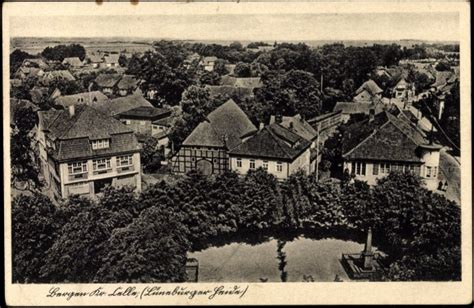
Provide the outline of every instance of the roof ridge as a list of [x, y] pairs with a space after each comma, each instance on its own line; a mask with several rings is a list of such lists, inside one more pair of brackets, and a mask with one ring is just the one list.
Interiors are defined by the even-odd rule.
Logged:
[[272, 130], [267, 127], [269, 126], [265, 127], [270, 134], [272, 138], [276, 141], [277, 144], [280, 148], [287, 156], [287, 157], [291, 157], [291, 153], [290, 155], [285, 148], [280, 144], [280, 140], [279, 140], [278, 136], [276, 136]]
[[[401, 128], [395, 123], [394, 123], [393, 119], [390, 119], [390, 117], [388, 117], [389, 121], [390, 122], [404, 135], [407, 137], [418, 146], [419, 145], [417, 141], [412, 137], [408, 134]], [[391, 115], [393, 118], [397, 118], [395, 116]], [[422, 135], [423, 139], [425, 138]], [[398, 119], [401, 121], [403, 120]], [[411, 129], [411, 126], [410, 127]]]
[[[366, 142], [372, 137], [379, 131], [377, 128], [374, 128], [372, 132], [365, 138], [361, 141], [355, 146], [347, 152], [342, 154], [342, 156], [346, 156], [348, 155], [361, 145]], [[389, 120], [387, 115], [387, 121], [381, 125], [380, 124], [379, 129], [382, 128], [389, 123]], [[386, 110], [385, 113], [387, 113]]]
[[[66, 128], [58, 138], [63, 137], [76, 125], [79, 119], [82, 115], [86, 108], [84, 106], [86, 105], [77, 105], [77, 107], [74, 107], [75, 111], [76, 120], [74, 121], [69, 121], [70, 125]], [[70, 112], [66, 109], [64, 109], [63, 113], [67, 113]]]

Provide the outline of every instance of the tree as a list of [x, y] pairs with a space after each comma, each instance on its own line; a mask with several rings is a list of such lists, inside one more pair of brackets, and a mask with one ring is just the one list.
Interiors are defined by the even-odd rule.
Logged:
[[160, 151], [158, 149], [158, 140], [153, 137], [146, 137], [143, 145], [143, 149], [141, 153], [141, 162], [143, 166], [144, 172], [151, 173], [155, 172], [159, 169], [161, 165], [161, 161], [163, 158]]
[[82, 62], [85, 58], [86, 54], [86, 50], [82, 45], [78, 44], [73, 44], [69, 45], [59, 45], [52, 47], [46, 47], [41, 53], [42, 56], [49, 60], [62, 61], [68, 57], [78, 57]]
[[46, 264], [45, 260], [47, 255], [47, 250], [53, 245], [58, 227], [54, 219], [55, 213], [55, 207], [47, 197], [35, 192], [32, 196], [20, 195], [12, 200], [12, 269], [13, 282], [20, 283], [45, 282], [40, 276], [40, 267]]
[[58, 89], [61, 93], [61, 95], [70, 95], [85, 92], [85, 89], [81, 83], [75, 80], [68, 80], [61, 78], [56, 78], [50, 82], [48, 86], [49, 91], [49, 95], [51, 95], [55, 89]]
[[188, 231], [180, 220], [179, 215], [170, 210], [166, 210], [156, 206], [144, 210], [134, 222], [127, 227], [115, 230], [106, 244], [107, 254], [101, 259], [101, 266], [93, 281], [108, 282], [125, 282], [129, 283], [144, 282], [186, 282], [186, 273], [185, 269], [186, 259], [186, 254], [189, 248], [187, 237]]
[[156, 93], [154, 99], [160, 104], [176, 105], [181, 99], [182, 92], [191, 84], [191, 82], [184, 67], [178, 67], [174, 68], [168, 64], [166, 58], [158, 52], [147, 52], [144, 56], [140, 58], [139, 63], [140, 71], [138, 75], [143, 79], [143, 81], [140, 86], [144, 93], [152, 92]]
[[238, 77], [250, 77], [251, 75], [250, 65], [248, 63], [240, 62], [238, 63], [237, 63], [235, 68], [234, 71], [234, 75], [236, 75]]
[[204, 85], [219, 85], [220, 83], [221, 78], [218, 73], [214, 72], [216, 71], [208, 72], [210, 71], [206, 71], [204, 72], [203, 72], [199, 79], [200, 83]]
[[269, 72], [262, 77], [263, 87], [256, 90], [256, 96], [257, 100], [265, 102], [272, 107], [272, 114], [279, 113], [290, 116], [300, 113], [304, 118], [310, 118], [320, 114], [322, 106], [322, 96], [320, 90], [320, 86], [312, 74], [304, 71], [291, 70], [282, 75], [274, 71]]
[[175, 150], [178, 150], [184, 140], [197, 126], [200, 122], [204, 120], [208, 113], [209, 113], [223, 103], [223, 101], [216, 98], [211, 98], [208, 90], [202, 87], [196, 86], [190, 86], [183, 94], [180, 104], [182, 109], [182, 116], [177, 119], [169, 137], [174, 146]]
[[243, 49], [243, 47], [241, 43], [237, 41], [232, 42], [229, 46], [230, 48], [238, 51], [242, 51]]
[[435, 67], [436, 70], [439, 71], [448, 71], [450, 70], [450, 66], [448, 62], [444, 61], [440, 61]]
[[221, 76], [229, 73], [225, 65], [226, 64], [225, 60], [219, 59], [217, 59], [214, 65], [214, 69], [213, 72], [214, 72]]
[[78, 213], [70, 218], [60, 230], [60, 235], [48, 251], [45, 260], [45, 264], [41, 269], [42, 277], [50, 282], [92, 282], [97, 272], [103, 263], [103, 259], [108, 252], [106, 244], [114, 229], [122, 228], [132, 222], [132, 215], [127, 211], [113, 211], [102, 205], [94, 202], [85, 202], [81, 201], [83, 205]]
[[18, 69], [22, 64], [25, 59], [35, 58], [36, 57], [32, 55], [19, 49], [15, 49], [10, 55], [10, 76], [14, 76], [13, 75]]
[[127, 67], [128, 61], [127, 57], [123, 54], [120, 54], [118, 61], [119, 65], [122, 67]]
[[16, 126], [16, 130], [12, 130], [11, 135], [11, 146], [10, 150], [11, 156], [11, 178], [13, 185], [26, 184], [27, 189], [36, 188], [40, 187], [39, 172], [37, 165], [35, 162], [35, 150], [33, 150], [33, 140], [30, 134], [31, 129], [36, 125], [37, 121], [36, 113], [30, 108], [19, 108], [14, 115], [14, 122]]

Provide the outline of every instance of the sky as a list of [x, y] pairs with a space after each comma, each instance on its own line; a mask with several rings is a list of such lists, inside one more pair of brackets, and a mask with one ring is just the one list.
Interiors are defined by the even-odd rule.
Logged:
[[244, 15], [230, 14], [198, 15], [154, 15], [106, 16], [11, 16], [10, 31], [12, 37], [127, 37], [208, 40], [368, 40], [396, 40], [405, 39], [455, 41], [460, 39], [459, 18], [458, 13], [402, 13], [312, 14], [301, 14], [248, 14]]

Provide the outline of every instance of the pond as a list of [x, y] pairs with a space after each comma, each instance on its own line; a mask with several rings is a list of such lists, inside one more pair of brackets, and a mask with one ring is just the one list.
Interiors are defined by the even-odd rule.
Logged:
[[[281, 282], [277, 249], [278, 241], [274, 239], [263, 243], [255, 245], [240, 243], [234, 243], [219, 247], [211, 247], [205, 250], [188, 254], [188, 258], [196, 258], [199, 262], [199, 282]], [[334, 281], [337, 274], [344, 281], [350, 280], [340, 262], [341, 254], [346, 253], [360, 253], [365, 246], [360, 243], [335, 239], [324, 239], [314, 240], [301, 237], [286, 243], [283, 248], [287, 263], [284, 270], [288, 273], [288, 282], [317, 281], [325, 282]]]

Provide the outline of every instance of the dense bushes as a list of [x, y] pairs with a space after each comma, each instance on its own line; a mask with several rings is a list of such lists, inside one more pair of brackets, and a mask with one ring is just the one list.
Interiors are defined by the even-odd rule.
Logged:
[[206, 177], [194, 171], [174, 184], [158, 183], [137, 196], [128, 189], [108, 189], [98, 201], [92, 202], [79, 198], [73, 198], [58, 208], [54, 208], [46, 198], [40, 196], [15, 198], [13, 203], [14, 281], [24, 282], [51, 281], [88, 282], [92, 281], [149, 282], [185, 281], [186, 277], [184, 269], [187, 251], [204, 249], [211, 245], [234, 241], [258, 241], [268, 236], [286, 239], [292, 235], [339, 237], [343, 234], [359, 234], [361, 239], [368, 226], [373, 227], [375, 245], [389, 254], [390, 266], [384, 278], [391, 280], [460, 280], [460, 210], [457, 205], [423, 188], [419, 178], [408, 174], [391, 174], [372, 189], [362, 182], [346, 183], [341, 187], [318, 183], [311, 175], [295, 174], [286, 181], [280, 182], [260, 168], [243, 177], [231, 172], [214, 177]]

